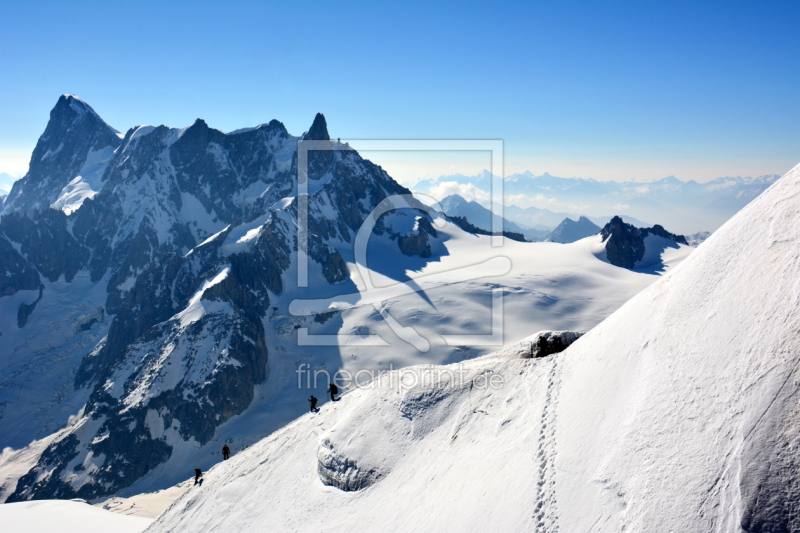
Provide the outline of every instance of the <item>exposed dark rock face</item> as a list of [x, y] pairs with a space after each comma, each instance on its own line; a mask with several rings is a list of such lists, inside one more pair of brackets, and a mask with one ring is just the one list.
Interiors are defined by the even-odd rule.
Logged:
[[68, 231], [66, 215], [60, 211], [48, 209], [35, 216], [36, 221], [16, 211], [4, 216], [0, 222], [0, 230], [9, 241], [19, 244], [21, 253], [29, 263], [50, 281], [54, 282], [63, 276], [67, 282], [71, 282], [78, 271], [87, 266], [90, 255], [89, 250], [76, 240]]
[[37, 299], [33, 302], [29, 304], [25, 303], [20, 303], [18, 310], [17, 321], [18, 326], [21, 330], [27, 323], [28, 318], [32, 314], [42, 297], [42, 288], [40, 285], [39, 290], [39, 295]]
[[322, 113], [317, 113], [310, 129], [304, 136], [304, 140], [330, 140], [328, 132], [326, 119]]
[[668, 239], [680, 244], [688, 245], [685, 236], [681, 235], [673, 234], [667, 231], [660, 225], [657, 224], [652, 227], [648, 229], [646, 228], [642, 230], [645, 236], [649, 233], [663, 238]]
[[551, 233], [545, 240], [549, 242], [566, 243], [571, 243], [600, 232], [601, 228], [582, 215], [576, 222], [569, 218], [565, 218]]
[[585, 334], [585, 332], [565, 331], [541, 331], [533, 337], [535, 339], [530, 343], [528, 351], [521, 353], [521, 358], [537, 358], [544, 357], [561, 352]]
[[[297, 248], [297, 209], [298, 137], [292, 137], [278, 121], [226, 134], [210, 127], [200, 119], [187, 128], [133, 127], [121, 139], [90, 107], [75, 97], [61, 97], [35, 150], [28, 175], [13, 186], [0, 223], [0, 297], [22, 290], [40, 290], [38, 301], [19, 305], [18, 327], [31, 326], [27, 319], [39, 312], [50, 285], [80, 283], [104, 287], [106, 300], [93, 302], [92, 313], [74, 323], [76, 333], [110, 317], [107, 333], [75, 367], [75, 388], [91, 391], [81, 415], [47, 448], [36, 465], [20, 479], [8, 501], [45, 498], [96, 497], [111, 494], [134, 482], [171, 457], [175, 443], [193, 441], [201, 445], [213, 438], [219, 425], [245, 410], [252, 401], [255, 386], [267, 380], [269, 349], [265, 327], [271, 295], [283, 294], [286, 274]], [[324, 116], [318, 113], [304, 139], [328, 143], [337, 149], [309, 153], [308, 250], [311, 261], [320, 265], [325, 280], [331, 284], [348, 281], [350, 270], [334, 244], [350, 243], [368, 215], [386, 196], [409, 193], [377, 166], [361, 158], [358, 153], [330, 141]], [[102, 150], [102, 165], [93, 167], [95, 192], [70, 209], [60, 210], [61, 190]], [[420, 223], [419, 239], [437, 234], [427, 219]], [[425, 240], [416, 251], [425, 254]]]
[[398, 245], [402, 253], [410, 256], [431, 257], [431, 246], [429, 241], [429, 237], [436, 237], [437, 233], [426, 216], [419, 216], [417, 219], [417, 226], [416, 230], [410, 234], [398, 236]]
[[72, 95], [62, 95], [50, 114], [50, 119], [32, 154], [28, 173], [14, 184], [5, 203], [6, 209], [11, 208], [28, 213], [47, 209], [58, 196], [61, 190], [78, 174], [91, 153], [110, 148], [114, 149], [119, 146], [120, 140], [114, 129], [109, 126], [86, 104]]
[[[19, 253], [5, 236], [0, 236], [0, 296], [5, 296], [10, 295], [20, 290], [35, 290], [39, 288], [40, 284], [40, 278], [38, 273], [34, 267]], [[0, 223], [0, 228], [2, 228], [2, 223]]]
[[667, 239], [679, 244], [688, 244], [684, 236], [672, 234], [667, 231], [660, 225], [656, 225], [651, 228], [637, 228], [622, 221], [621, 217], [615, 216], [600, 232], [603, 240], [606, 244], [607, 259], [613, 265], [629, 269], [634, 268], [637, 262], [641, 261], [645, 253], [645, 238], [650, 234]]

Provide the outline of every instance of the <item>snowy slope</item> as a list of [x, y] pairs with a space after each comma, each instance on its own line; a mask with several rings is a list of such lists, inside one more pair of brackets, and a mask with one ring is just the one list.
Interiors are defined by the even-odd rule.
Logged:
[[165, 510], [173, 503], [187, 492], [194, 488], [194, 477], [169, 488], [149, 493], [142, 493], [128, 498], [114, 497], [96, 502], [92, 502], [94, 506], [120, 514], [150, 518], [155, 518]]
[[22, 502], [0, 505], [0, 522], [4, 533], [38, 533], [52, 531], [62, 533], [140, 533], [152, 522], [147, 518], [126, 516], [96, 508], [83, 502], [64, 500], [41, 500], [33, 502]]
[[527, 350], [527, 341], [489, 356], [446, 367], [420, 366], [381, 376], [376, 382], [300, 419], [207, 473], [205, 486], [186, 495], [159, 518], [149, 531], [175, 531], [203, 522], [205, 531], [399, 531], [418, 530], [441, 531], [798, 531], [800, 497], [800, 371], [800, 165], [710, 237], [691, 257], [630, 301], [561, 354], [541, 359], [519, 359]]

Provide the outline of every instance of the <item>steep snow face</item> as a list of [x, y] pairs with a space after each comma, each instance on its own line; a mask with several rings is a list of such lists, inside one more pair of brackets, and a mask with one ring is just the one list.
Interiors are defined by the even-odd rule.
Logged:
[[[540, 459], [537, 455], [540, 425], [528, 416], [544, 405], [552, 360], [517, 360], [507, 356], [469, 361], [455, 367], [415, 367], [384, 375], [372, 385], [347, 394], [338, 402], [324, 405], [320, 413], [309, 414], [224, 463], [208, 471], [203, 489], [189, 493], [158, 518], [151, 531], [175, 531], [202, 520], [206, 531], [347, 531], [463, 531], [472, 530], [519, 531], [531, 527], [536, 505], [535, 480]], [[493, 377], [494, 381], [516, 379], [517, 387], [492, 389], [487, 385]], [[270, 505], [263, 505], [268, 493]], [[527, 342], [519, 352], [527, 351]]]
[[797, 405], [800, 398], [800, 311], [800, 167], [795, 168], [709, 238], [692, 256], [669, 275], [634, 298], [565, 354], [558, 400], [565, 409], [557, 424], [556, 496], [558, 509], [572, 509], [579, 504], [585, 512], [571, 514], [560, 521], [566, 530], [586, 530], [596, 523], [604, 530], [660, 531], [697, 530], [798, 531], [800, 416]]
[[692, 256], [631, 300], [562, 353], [541, 359], [521, 359], [530, 346], [528, 340], [490, 356], [446, 367], [419, 366], [386, 374], [317, 412], [305, 416], [208, 472], [204, 488], [187, 494], [159, 518], [149, 531], [176, 531], [202, 522], [206, 531], [424, 530], [575, 531], [796, 531], [800, 529], [800, 225], [800, 165], [710, 237]]

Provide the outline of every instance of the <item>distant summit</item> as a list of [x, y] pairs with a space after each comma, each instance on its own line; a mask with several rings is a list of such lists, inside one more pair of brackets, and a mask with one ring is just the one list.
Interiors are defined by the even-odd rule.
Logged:
[[[441, 200], [440, 205], [444, 213], [452, 217], [458, 217], [463, 218], [475, 227], [488, 232], [492, 232], [492, 219], [493, 215], [492, 211], [474, 201], [469, 201], [457, 194], [452, 194]], [[542, 239], [544, 232], [533, 229], [522, 227], [503, 217], [502, 222], [503, 231], [522, 235], [529, 240], [534, 241], [538, 241]], [[461, 227], [468, 231], [465, 226]]]
[[586, 217], [581, 215], [577, 222], [569, 218], [565, 218], [553, 231], [546, 239], [547, 242], [566, 243], [572, 243], [599, 232], [601, 228]]
[[601, 230], [602, 239], [606, 246], [607, 259], [612, 264], [628, 269], [632, 269], [644, 259], [646, 250], [646, 239], [651, 236], [674, 243], [673, 247], [678, 244], [688, 245], [685, 236], [669, 233], [662, 226], [657, 224], [650, 228], [637, 228], [630, 224], [625, 223], [619, 216], [615, 216]]

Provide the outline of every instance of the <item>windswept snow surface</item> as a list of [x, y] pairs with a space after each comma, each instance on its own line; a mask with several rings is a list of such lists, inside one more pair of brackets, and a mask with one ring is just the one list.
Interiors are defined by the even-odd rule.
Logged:
[[153, 521], [147, 518], [123, 515], [96, 508], [83, 502], [66, 500], [40, 500], [29, 502], [22, 502], [0, 505], [0, 521], [3, 533], [39, 533], [48, 532], [71, 533], [140, 533]]
[[188, 493], [157, 519], [148, 532], [187, 531], [202, 523], [205, 532], [266, 531], [549, 531], [575, 532], [800, 531], [800, 203], [800, 169], [799, 165], [708, 239], [689, 258], [632, 299], [562, 353], [540, 359], [521, 359], [530, 344], [526, 340], [492, 355], [445, 367], [419, 366], [389, 373], [300, 419], [207, 472], [204, 486]]

